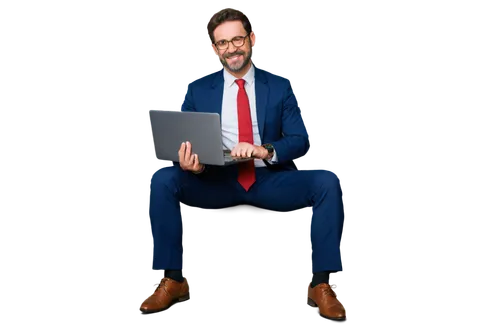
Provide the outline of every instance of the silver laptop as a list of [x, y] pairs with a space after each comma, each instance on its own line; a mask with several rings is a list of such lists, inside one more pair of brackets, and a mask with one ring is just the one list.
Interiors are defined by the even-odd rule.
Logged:
[[200, 163], [211, 165], [228, 165], [250, 160], [254, 158], [233, 158], [230, 154], [230, 150], [223, 147], [221, 132], [221, 126], [220, 115], [216, 113], [165, 111], [150, 110], [150, 117], [156, 154], [158, 159], [179, 162], [178, 152], [182, 142], [189, 141], [192, 145], [192, 153], [198, 154]]

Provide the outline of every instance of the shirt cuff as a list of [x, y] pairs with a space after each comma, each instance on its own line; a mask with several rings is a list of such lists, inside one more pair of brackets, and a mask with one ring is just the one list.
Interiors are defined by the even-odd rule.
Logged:
[[273, 164], [277, 164], [278, 162], [278, 158], [276, 150], [274, 150], [274, 152], [273, 156], [271, 160], [268, 160], [269, 163]]

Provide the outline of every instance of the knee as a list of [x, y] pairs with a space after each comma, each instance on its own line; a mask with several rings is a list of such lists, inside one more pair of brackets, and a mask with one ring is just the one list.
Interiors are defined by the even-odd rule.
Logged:
[[317, 178], [317, 182], [322, 189], [328, 190], [341, 191], [340, 188], [340, 183], [339, 179], [336, 174], [330, 171], [324, 170], [322, 170], [318, 172]]
[[161, 185], [162, 186], [168, 186], [177, 183], [177, 180], [179, 176], [179, 172], [178, 168], [174, 167], [165, 167], [155, 172], [152, 177], [151, 181], [151, 185], [152, 187]]

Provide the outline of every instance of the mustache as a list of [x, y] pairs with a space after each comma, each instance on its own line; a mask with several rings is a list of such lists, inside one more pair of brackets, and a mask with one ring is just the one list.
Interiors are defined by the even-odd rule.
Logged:
[[226, 58], [232, 57], [236, 55], [240, 55], [244, 56], [245, 54], [245, 52], [241, 51], [236, 51], [236, 52], [228, 54], [226, 54], [225, 53], [224, 58], [228, 59]]

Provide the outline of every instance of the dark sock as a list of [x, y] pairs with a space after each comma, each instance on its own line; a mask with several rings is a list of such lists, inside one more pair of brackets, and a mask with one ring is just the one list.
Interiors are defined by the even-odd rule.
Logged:
[[182, 283], [184, 279], [182, 275], [182, 270], [165, 270], [164, 275], [164, 277], [167, 277], [172, 279], [178, 282]]
[[331, 272], [335, 273], [336, 271], [324, 271], [322, 272], [317, 272], [313, 274], [313, 278], [311, 284], [311, 288], [313, 288], [317, 285], [322, 283], [326, 283], [329, 284], [329, 275]]

